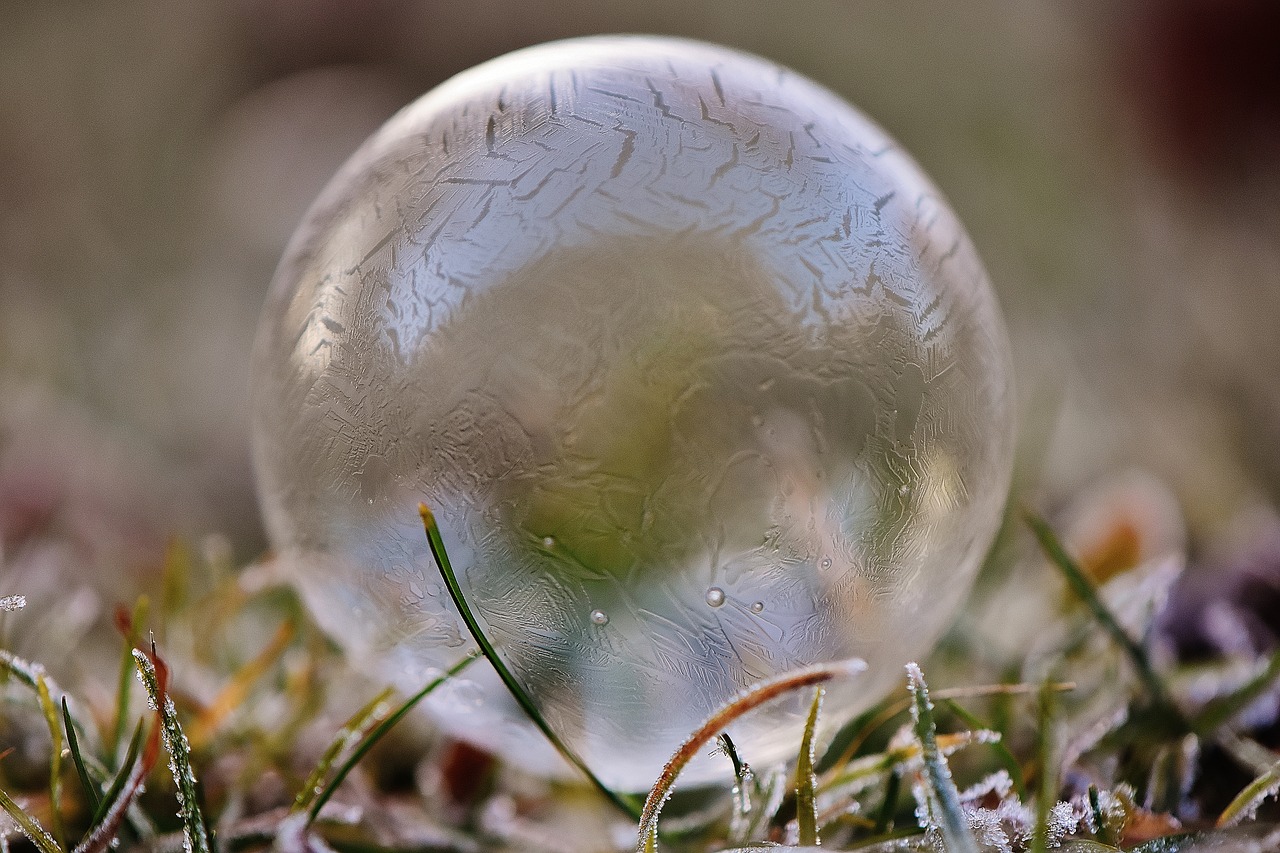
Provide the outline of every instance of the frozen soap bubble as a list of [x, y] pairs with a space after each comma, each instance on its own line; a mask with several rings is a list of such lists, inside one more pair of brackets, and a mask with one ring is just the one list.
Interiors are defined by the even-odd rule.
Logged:
[[[714, 709], [752, 682], [809, 663], [860, 656], [871, 664], [864, 677], [830, 688], [826, 717], [833, 724], [897, 686], [903, 662], [925, 653], [954, 615], [994, 531], [1007, 488], [1012, 444], [1009, 355], [1001, 319], [978, 257], [953, 213], [916, 165], [873, 123], [825, 89], [763, 60], [716, 47], [659, 37], [577, 39], [517, 52], [455, 77], [398, 114], [349, 160], [306, 217], [278, 270], [257, 342], [254, 438], [259, 485], [270, 535], [315, 616], [360, 665], [410, 691], [472, 647], [431, 559], [416, 507], [432, 506], [464, 591], [496, 646], [557, 731], [610, 786], [646, 789], [677, 745]], [[460, 714], [454, 701], [434, 705], [441, 725], [528, 767], [555, 770], [555, 758], [482, 661], [465, 674], [484, 701]], [[763, 709], [731, 730], [746, 759], [759, 765], [795, 753], [808, 695]], [[728, 760], [703, 756], [687, 769], [686, 782], [730, 775]]]

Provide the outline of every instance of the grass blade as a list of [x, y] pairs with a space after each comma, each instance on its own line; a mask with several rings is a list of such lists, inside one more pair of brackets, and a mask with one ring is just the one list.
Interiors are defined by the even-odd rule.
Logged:
[[393, 688], [387, 687], [349, 718], [331, 741], [297, 795], [291, 808], [291, 812], [297, 813], [307, 809], [324, 788], [324, 779], [341, 754], [352, 747], [379, 716], [384, 705], [394, 694]]
[[923, 675], [917, 663], [909, 663], [906, 668], [908, 673], [908, 686], [913, 698], [912, 713], [915, 734], [921, 746], [928, 783], [931, 817], [937, 824], [949, 853], [979, 853], [977, 842], [970, 830], [959, 800], [959, 795], [945, 758], [939, 749], [932, 705]]
[[1280, 789], [1280, 760], [1246, 786], [1232, 801], [1221, 814], [1217, 822], [1218, 827], [1231, 827], [1255, 815], [1259, 807], [1267, 798], [1276, 796]]
[[640, 812], [632, 798], [621, 795], [604, 785], [579, 756], [563, 742], [542, 716], [539, 709], [499, 656], [495, 648], [484, 633], [464, 596], [445, 549], [438, 525], [429, 507], [420, 503], [419, 512], [423, 521], [431, 552], [448, 591], [468, 630], [484, 655], [490, 662], [504, 685], [527, 716], [561, 754], [586, 777], [605, 798], [634, 819], [639, 819]]
[[27, 836], [40, 853], [63, 853], [63, 849], [54, 838], [35, 817], [29, 814], [18, 805], [4, 790], [0, 788], [0, 808], [4, 809], [17, 825], [20, 830]]
[[1048, 848], [1048, 826], [1050, 809], [1057, 798], [1057, 773], [1054, 763], [1054, 755], [1052, 729], [1053, 705], [1053, 695], [1047, 683], [1040, 693], [1039, 726], [1037, 743], [1039, 770], [1039, 782], [1035, 806], [1035, 814], [1030, 849], [1033, 853], [1045, 853]]
[[157, 761], [160, 748], [160, 724], [153, 726], [148, 741], [146, 751], [141, 760], [137, 758], [143, 724], [140, 720], [130, 744], [130, 748], [124, 764], [95, 815], [91, 829], [73, 853], [104, 853], [116, 839], [130, 807], [141, 793], [144, 781]]
[[1214, 699], [1207, 703], [1201, 711], [1194, 716], [1191, 722], [1192, 730], [1202, 736], [1211, 735], [1271, 688], [1280, 676], [1280, 650], [1276, 650], [1270, 658], [1266, 667], [1258, 674], [1232, 693]]
[[49, 690], [48, 681], [42, 670], [36, 672], [36, 690], [41, 710], [46, 722], [51, 740], [50, 777], [49, 785], [50, 795], [50, 814], [51, 834], [61, 847], [64, 842], [65, 835], [61, 817], [61, 791], [63, 736], [59, 716]]
[[176, 784], [180, 818], [184, 827], [187, 853], [212, 853], [197, 797], [196, 782], [191, 766], [189, 745], [178, 721], [176, 708], [167, 690], [168, 668], [152, 648], [150, 655], [137, 648], [133, 652], [144, 686], [157, 709], [163, 739], [171, 758], [170, 766]]
[[429, 683], [407, 700], [393, 713], [374, 727], [347, 760], [341, 766], [327, 785], [316, 796], [308, 812], [307, 825], [314, 821], [322, 809], [351, 771], [376, 743], [424, 698], [440, 686], [466, 669], [479, 656], [473, 654], [465, 657]]
[[117, 608], [115, 616], [116, 626], [125, 639], [117, 685], [115, 717], [111, 741], [108, 747], [107, 762], [110, 767], [115, 768], [128, 725], [130, 699], [135, 670], [132, 649], [141, 645], [140, 640], [136, 635], [135, 626], [146, 623], [149, 607], [149, 600], [145, 595], [138, 598], [131, 615], [121, 606]]
[[92, 783], [81, 752], [76, 729], [70, 714], [65, 695], [62, 699], [62, 712], [64, 728], [71, 756], [83, 789], [93, 811], [96, 812], [100, 802], [99, 792], [96, 785]]
[[817, 826], [817, 810], [815, 790], [816, 782], [814, 770], [814, 740], [817, 721], [825, 688], [818, 686], [806, 720], [796, 767], [796, 798], [798, 837], [799, 845], [803, 847], [812, 847], [819, 845]]
[[144, 721], [140, 719], [136, 727], [120, 769], [100, 801], [91, 821], [91, 826], [97, 826], [103, 819], [107, 811], [120, 795], [129, 776], [130, 772], [137, 760], [138, 753], [141, 747]]
[[888, 831], [892, 821], [901, 786], [902, 775], [900, 770], [896, 767], [889, 772], [886, 782], [884, 798], [875, 820], [874, 835], [881, 835]]
[[1091, 817], [1095, 826], [1095, 835], [1105, 844], [1112, 845], [1114, 841], [1101, 806], [1098, 788], [1095, 784], [1090, 784], [1087, 794]]
[[1060, 571], [1078, 597], [1084, 602], [1096, 620], [1125, 652], [1138, 673], [1148, 694], [1152, 700], [1178, 713], [1162, 681], [1154, 670], [1145, 651], [1126, 631], [1099, 596], [1092, 582], [1078, 565], [1068, 554], [1047, 522], [1027, 511], [1024, 515], [1045, 554]]
[[723, 706], [709, 717], [676, 751], [666, 764], [646, 799], [640, 817], [637, 853], [651, 853], [656, 850], [658, 821], [662, 807], [669, 797], [676, 778], [685, 765], [709, 742], [715, 738], [733, 721], [763, 704], [792, 690], [819, 685], [838, 677], [857, 674], [865, 670], [866, 663], [859, 659], [817, 665], [789, 672], [758, 683]]
[[732, 792], [732, 809], [729, 832], [730, 843], [739, 844], [745, 841], [749, 835], [752, 824], [753, 799], [752, 790], [755, 784], [754, 774], [750, 767], [740, 758], [733, 740], [727, 732], [723, 732], [717, 737], [721, 750], [730, 760], [733, 766], [735, 782]]

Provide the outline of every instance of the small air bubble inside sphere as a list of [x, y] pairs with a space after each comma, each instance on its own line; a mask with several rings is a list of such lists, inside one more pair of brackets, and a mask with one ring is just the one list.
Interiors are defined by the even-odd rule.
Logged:
[[[836, 726], [897, 685], [903, 663], [924, 654], [953, 618], [995, 530], [1007, 489], [1013, 443], [1007, 338], [981, 263], [953, 212], [908, 155], [862, 114], [820, 86], [759, 58], [688, 41], [643, 36], [571, 40], [521, 51], [459, 75], [399, 113], [351, 158], [308, 213], [279, 265], [255, 351], [254, 455], [270, 540], [316, 618], [358, 665], [412, 693], [421, 687], [411, 674], [454, 665], [473, 643], [430, 556], [416, 507], [431, 507], [463, 594], [548, 723], [612, 788], [647, 790], [674, 749], [717, 707], [761, 679], [813, 663], [863, 656], [870, 667], [854, 681], [829, 686], [823, 725]], [[460, 710], [456, 691], [424, 703], [442, 726], [536, 772], [567, 772], [537, 730], [523, 719], [486, 661], [466, 671], [481, 705]], [[755, 765], [794, 757], [808, 703], [801, 699], [765, 706], [734, 730]], [[729, 778], [729, 762], [699, 756], [681, 777], [686, 783]]]

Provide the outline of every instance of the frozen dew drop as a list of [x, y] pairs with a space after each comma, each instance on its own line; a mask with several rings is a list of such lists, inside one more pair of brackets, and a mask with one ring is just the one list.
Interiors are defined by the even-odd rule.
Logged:
[[[463, 73], [400, 112], [359, 150], [315, 202], [277, 269], [254, 351], [253, 441], [257, 481], [270, 540], [312, 614], [361, 668], [411, 694], [422, 686], [411, 674], [453, 666], [473, 643], [435, 567], [416, 507], [431, 507], [462, 592], [531, 698], [606, 785], [646, 791], [680, 742], [738, 690], [801, 661], [868, 660], [867, 672], [827, 693], [828, 716], [852, 716], [898, 685], [902, 664], [927, 653], [963, 601], [1004, 504], [1012, 455], [1012, 400], [1006, 334], [978, 255], [942, 194], [882, 129], [826, 89], [757, 57], [681, 39], [603, 36], [534, 47]], [[536, 773], [561, 773], [562, 763], [480, 660], [470, 674], [475, 688], [439, 692], [423, 703], [442, 727]], [[755, 763], [793, 758], [804, 716], [781, 702], [740, 723]], [[696, 758], [681, 778], [687, 784], [728, 779], [727, 762]], [[744, 591], [740, 607], [726, 607], [727, 591]], [[899, 494], [906, 471], [914, 497]]]
[[593, 624], [601, 626], [608, 624], [609, 620], [608, 614], [599, 609], [594, 609], [590, 615], [590, 619]]

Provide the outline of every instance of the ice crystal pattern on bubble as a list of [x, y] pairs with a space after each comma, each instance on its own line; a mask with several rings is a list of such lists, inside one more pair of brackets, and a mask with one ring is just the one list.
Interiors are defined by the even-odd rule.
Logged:
[[[645, 789], [674, 747], [711, 711], [743, 687], [796, 666], [859, 655], [872, 664], [868, 677], [829, 696], [832, 722], [896, 683], [902, 662], [925, 651], [952, 616], [992, 535], [1010, 470], [1010, 395], [1005, 335], [979, 260], [952, 212], [911, 160], [856, 110], [807, 80], [761, 60], [694, 42], [615, 37], [552, 44], [496, 60], [456, 78], [401, 112], [354, 156], [311, 211], [280, 267], [263, 323], [257, 355], [255, 451], [269, 532], [318, 618], [356, 657], [408, 689], [461, 653], [467, 634], [436, 576], [414, 507], [422, 500], [433, 508], [464, 590], [499, 650], [558, 732], [612, 785]], [[490, 672], [469, 675], [489, 697], [481, 710], [441, 718], [457, 732], [526, 763], [546, 754]], [[735, 732], [760, 764], [793, 750], [805, 712], [799, 701], [766, 709]], [[726, 762], [698, 759], [688, 778], [727, 774]]]

